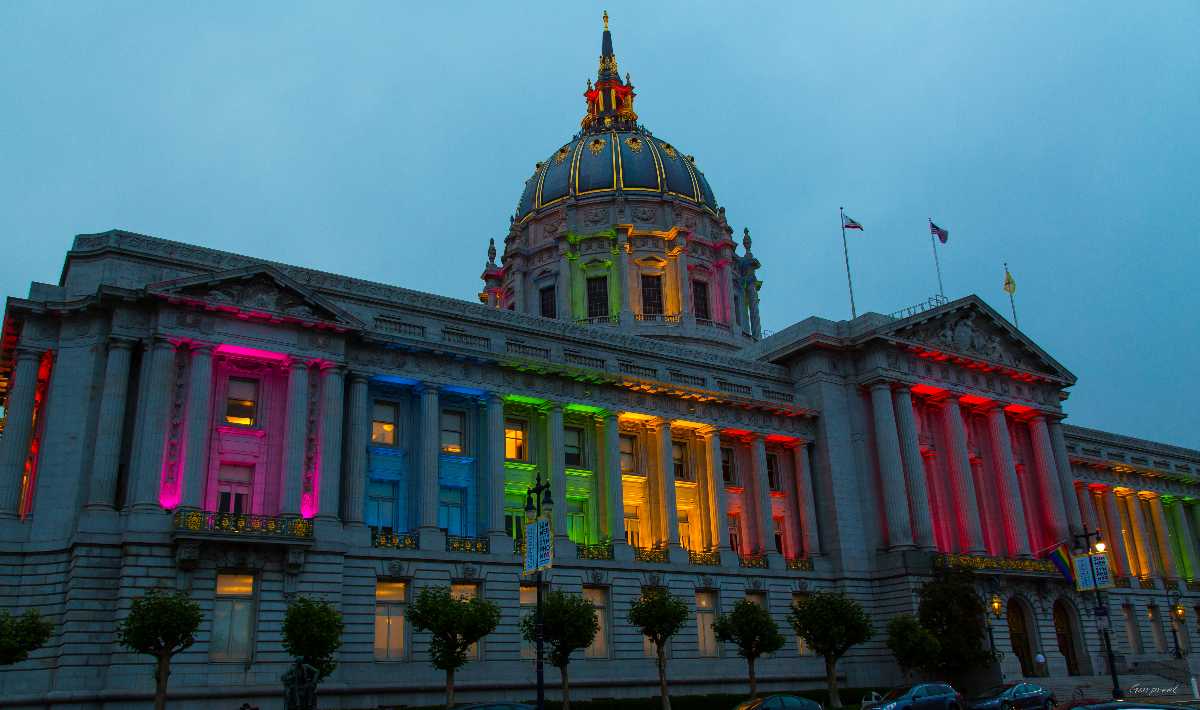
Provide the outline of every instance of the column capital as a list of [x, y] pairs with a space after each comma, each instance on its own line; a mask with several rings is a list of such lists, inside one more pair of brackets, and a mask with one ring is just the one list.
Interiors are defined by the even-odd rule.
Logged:
[[344, 364], [331, 361], [320, 361], [319, 368], [322, 373], [333, 375], [334, 374], [344, 374], [347, 369]]
[[912, 395], [912, 386], [910, 383], [903, 381], [897, 381], [892, 384], [893, 392], [905, 394], [911, 397]]
[[27, 345], [20, 345], [16, 347], [15, 358], [18, 361], [27, 360], [40, 360], [44, 351]]
[[109, 350], [118, 349], [132, 350], [135, 345], [139, 342], [138, 339], [126, 336], [114, 335], [110, 335], [107, 341], [107, 346]]
[[167, 336], [162, 334], [154, 334], [145, 345], [147, 349], [169, 349], [174, 350], [176, 347], [176, 343]]
[[349, 378], [352, 384], [358, 383], [365, 384], [369, 382], [370, 378], [370, 374], [357, 370], [349, 370]]
[[308, 369], [309, 365], [308, 361], [302, 358], [293, 357], [288, 360], [287, 364], [287, 368], [291, 370]]
[[437, 394], [441, 387], [439, 384], [425, 381], [422, 381], [413, 386], [414, 391], [423, 396], [430, 394]]
[[193, 341], [188, 344], [190, 350], [194, 353], [204, 353], [211, 357], [215, 348], [214, 344], [205, 342]]
[[876, 378], [864, 384], [866, 388], [872, 391], [876, 391], [884, 389], [891, 390], [895, 383], [893, 381], [881, 378]]
[[561, 412], [563, 409], [563, 404], [557, 401], [547, 400], [546, 402], [538, 406], [538, 410], [544, 413], [549, 413], [555, 411]]
[[494, 392], [487, 392], [483, 398], [488, 404], [497, 404], [503, 405], [503, 396], [498, 393]]

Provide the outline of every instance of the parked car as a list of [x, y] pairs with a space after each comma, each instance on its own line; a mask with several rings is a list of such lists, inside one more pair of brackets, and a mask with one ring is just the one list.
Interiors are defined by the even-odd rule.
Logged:
[[459, 707], [455, 710], [535, 710], [535, 706], [530, 704], [514, 702], [496, 702], [490, 703], [473, 704]]
[[940, 682], [926, 682], [889, 689], [877, 703], [872, 704], [875, 710], [963, 710], [964, 706], [961, 694], [948, 684]]
[[769, 696], [747, 700], [738, 705], [734, 710], [823, 710], [822, 705], [810, 699], [798, 696], [783, 694], [777, 694]]
[[1193, 706], [1174, 704], [1162, 704], [1137, 702], [1137, 700], [1123, 700], [1121, 701], [1113, 701], [1093, 704], [1076, 706], [1078, 710], [1194, 710]]
[[1053, 710], [1058, 703], [1052, 691], [1034, 683], [1020, 682], [997, 685], [982, 692], [970, 699], [970, 710]]

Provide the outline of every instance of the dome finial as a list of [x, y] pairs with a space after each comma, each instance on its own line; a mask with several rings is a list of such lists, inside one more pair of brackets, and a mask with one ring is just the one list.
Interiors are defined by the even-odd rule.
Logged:
[[489, 238], [488, 257], [488, 266], [495, 266], [495, 260], [497, 252], [494, 240], [494, 238]]
[[605, 32], [609, 30], [608, 24], [609, 18], [606, 9], [603, 13], [603, 28]]
[[751, 249], [752, 241], [748, 227], [745, 227], [742, 242], [744, 248], [747, 256], [751, 255]]

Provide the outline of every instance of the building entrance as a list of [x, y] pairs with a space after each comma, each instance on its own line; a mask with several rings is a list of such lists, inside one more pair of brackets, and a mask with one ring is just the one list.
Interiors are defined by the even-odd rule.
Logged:
[[1033, 624], [1031, 615], [1025, 603], [1017, 597], [1012, 597], [1007, 605], [1007, 621], [1012, 649], [1019, 661], [1022, 675], [1026, 677], [1035, 677], [1038, 672], [1034, 662], [1035, 651], [1032, 644], [1033, 640]]
[[1053, 608], [1053, 618], [1057, 642], [1059, 650], [1065, 659], [1069, 675], [1081, 675], [1080, 660], [1079, 626], [1077, 616], [1073, 608], [1061, 598], [1055, 601]]

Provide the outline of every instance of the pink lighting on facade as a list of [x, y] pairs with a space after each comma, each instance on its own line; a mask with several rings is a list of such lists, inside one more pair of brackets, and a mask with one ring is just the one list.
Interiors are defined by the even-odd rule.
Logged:
[[255, 349], [243, 346], [227, 344], [222, 344], [217, 347], [215, 352], [220, 354], [282, 362], [287, 360], [288, 356], [282, 353]]

